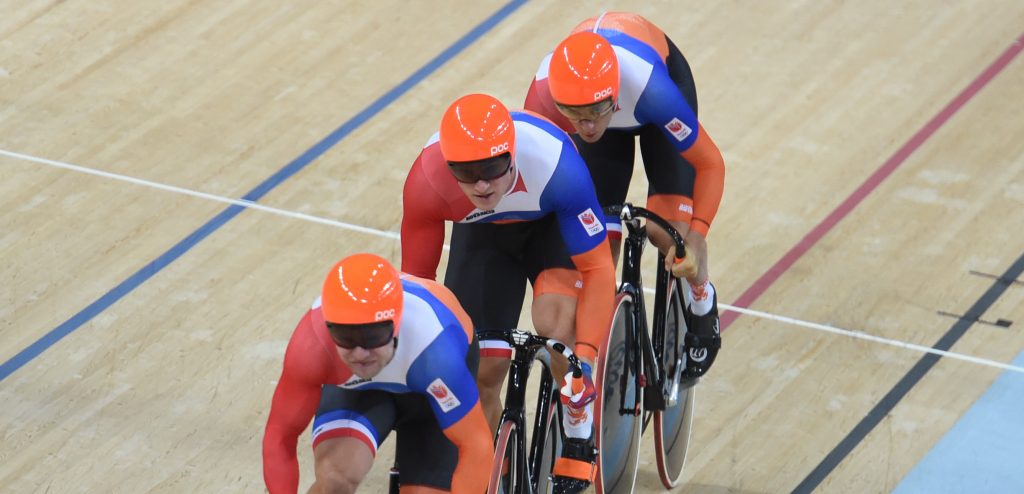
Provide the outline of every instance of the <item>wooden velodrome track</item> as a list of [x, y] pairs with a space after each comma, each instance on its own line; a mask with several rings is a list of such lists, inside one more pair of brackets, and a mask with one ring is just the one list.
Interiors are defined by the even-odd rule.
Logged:
[[[287, 339], [331, 264], [348, 253], [372, 250], [398, 262], [401, 189], [407, 170], [449, 102], [467, 92], [484, 91], [518, 107], [538, 62], [576, 22], [599, 11], [584, 2], [478, 2], [168, 1], [164, 2], [0, 0], [0, 348], [0, 492], [263, 492], [260, 440]], [[724, 311], [724, 351], [699, 391], [693, 446], [681, 492], [889, 492], [1002, 374], [1021, 380], [1020, 367], [1002, 368], [1024, 350], [1024, 121], [1023, 2], [1007, 0], [867, 2], [618, 2], [608, 7], [639, 12], [661, 25], [688, 57], [697, 80], [701, 120], [727, 157], [727, 187], [710, 239], [712, 273], [724, 305], [760, 311], [749, 315]], [[646, 446], [637, 490], [660, 490], [650, 446]], [[364, 490], [379, 492], [391, 457], [390, 440]], [[303, 490], [313, 479], [308, 434], [299, 439]], [[630, 198], [641, 203], [646, 186], [639, 167]], [[244, 198], [267, 208], [248, 209], [218, 201]], [[990, 492], [1023, 492], [1024, 486], [996, 484]], [[876, 337], [873, 341], [828, 331], [838, 328]], [[954, 352], [940, 358], [907, 344]]]

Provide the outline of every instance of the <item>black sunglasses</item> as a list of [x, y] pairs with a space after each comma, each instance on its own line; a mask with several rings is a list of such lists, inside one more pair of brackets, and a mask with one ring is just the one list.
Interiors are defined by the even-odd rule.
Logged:
[[394, 331], [394, 324], [391, 320], [378, 322], [362, 324], [342, 324], [326, 322], [328, 331], [335, 344], [346, 349], [352, 349], [359, 347], [366, 349], [374, 349], [385, 345], [393, 340]]
[[504, 153], [497, 156], [481, 160], [465, 162], [448, 162], [449, 169], [457, 181], [469, 184], [473, 184], [481, 180], [487, 181], [494, 180], [507, 174], [511, 168], [512, 162], [510, 153]]

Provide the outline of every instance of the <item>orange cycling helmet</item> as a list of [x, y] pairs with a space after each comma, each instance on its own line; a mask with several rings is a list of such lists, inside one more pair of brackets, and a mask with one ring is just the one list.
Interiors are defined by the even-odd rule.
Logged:
[[590, 105], [609, 98], [616, 102], [618, 95], [620, 78], [617, 57], [609, 41], [600, 35], [589, 31], [583, 31], [572, 34], [561, 42], [554, 51], [549, 65], [548, 82], [550, 92], [555, 102], [563, 105], [574, 106]]
[[469, 94], [458, 99], [449, 106], [441, 120], [440, 131], [440, 147], [445, 160], [451, 162], [468, 162], [488, 159], [505, 153], [514, 154], [515, 140], [515, 131], [511, 115], [505, 106], [494, 97], [483, 94]]
[[[342, 259], [329, 272], [323, 284], [321, 296], [323, 316], [333, 336], [337, 329], [351, 328], [353, 332], [364, 330], [368, 326], [381, 326], [385, 324], [391, 329], [385, 343], [398, 334], [403, 305], [403, 289], [398, 271], [385, 259], [374, 254], [360, 253]], [[358, 345], [368, 349], [372, 346]], [[335, 338], [339, 345], [344, 346]]]

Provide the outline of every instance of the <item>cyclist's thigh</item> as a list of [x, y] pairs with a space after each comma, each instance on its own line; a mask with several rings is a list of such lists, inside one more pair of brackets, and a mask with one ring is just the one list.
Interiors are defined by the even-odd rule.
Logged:
[[647, 125], [640, 130], [640, 145], [645, 171], [648, 181], [648, 209], [668, 220], [688, 223], [692, 215], [692, 201], [695, 176], [695, 169], [665, 137], [659, 128], [653, 125]]
[[395, 395], [398, 411], [396, 457], [399, 465], [401, 485], [421, 485], [450, 491], [452, 478], [459, 460], [457, 447], [445, 436], [437, 421], [426, 396], [413, 393]]
[[577, 148], [587, 165], [595, 188], [599, 203], [602, 207], [610, 205], [621, 204], [625, 201], [632, 175], [635, 151], [635, 134], [627, 131], [607, 129], [599, 141], [592, 143], [584, 142], [576, 133], [572, 136]]
[[666, 59], [666, 63], [671, 79], [675, 81], [681, 92], [693, 111], [694, 115], [698, 115], [698, 104], [694, 79], [689, 65], [682, 53], [671, 40], [666, 35], [666, 41], [668, 42], [669, 52]]
[[[374, 455], [395, 425], [397, 416], [393, 395], [382, 391], [373, 390], [359, 391], [346, 389], [331, 385], [324, 385], [322, 391], [321, 400], [313, 422], [313, 446], [318, 458], [328, 451], [332, 458], [331, 463], [344, 469], [346, 456], [367, 453]], [[341, 439], [357, 439], [359, 442], [345, 441], [346, 447], [342, 448], [331, 447], [338, 445]], [[352, 446], [359, 448], [353, 452]], [[338, 459], [340, 463], [334, 462], [333, 459]]]
[[534, 325], [539, 334], [568, 342], [574, 333], [575, 311], [576, 304], [582, 285], [582, 279], [573, 262], [562, 237], [557, 220], [552, 214], [538, 221], [538, 227], [527, 243], [524, 253], [527, 272], [533, 287], [533, 297], [532, 314]]
[[450, 253], [444, 283], [453, 293], [472, 320], [476, 329], [509, 329], [517, 326], [524, 296], [527, 279], [519, 252], [524, 244], [523, 225], [518, 223], [508, 224], [476, 223], [470, 224], [455, 223], [453, 227]]

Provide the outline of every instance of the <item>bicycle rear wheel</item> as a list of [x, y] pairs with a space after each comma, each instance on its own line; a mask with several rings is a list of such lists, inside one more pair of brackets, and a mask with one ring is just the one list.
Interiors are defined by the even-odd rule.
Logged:
[[525, 471], [525, 459], [521, 457], [517, 442], [520, 431], [512, 421], [505, 421], [500, 424], [496, 442], [490, 477], [487, 490], [487, 494], [510, 494], [528, 491], [527, 486], [529, 481]]
[[665, 384], [675, 391], [675, 397], [670, 396], [664, 411], [654, 411], [655, 435], [655, 452], [660, 478], [665, 488], [671, 488], [677, 485], [682, 475], [686, 457], [692, 425], [696, 380], [684, 381], [680, 375], [684, 361], [682, 339], [686, 326], [684, 318], [682, 295], [678, 279], [672, 281], [665, 321], [663, 355], [658, 356], [670, 381]]
[[627, 334], [635, 334], [632, 297], [627, 294], [621, 293], [617, 295], [612, 327], [607, 340], [601, 350], [597, 368], [597, 385], [601, 391], [595, 408], [597, 415], [597, 433], [596, 443], [599, 450], [599, 470], [595, 484], [598, 493], [631, 493], [636, 480], [643, 413], [642, 401], [637, 400], [639, 362], [635, 362], [635, 352], [631, 345], [637, 344]]

